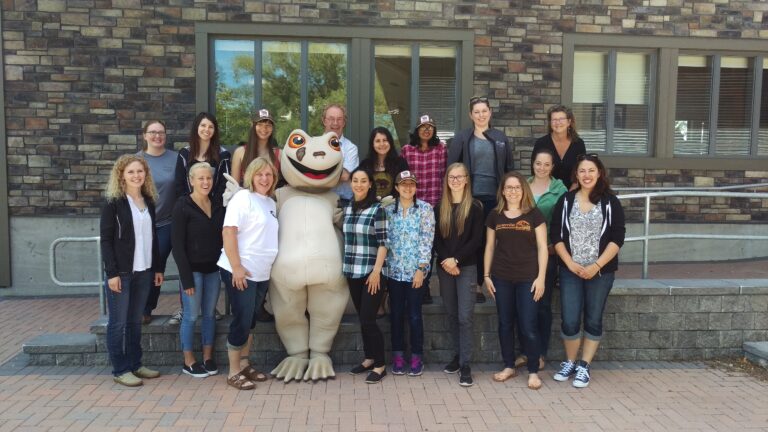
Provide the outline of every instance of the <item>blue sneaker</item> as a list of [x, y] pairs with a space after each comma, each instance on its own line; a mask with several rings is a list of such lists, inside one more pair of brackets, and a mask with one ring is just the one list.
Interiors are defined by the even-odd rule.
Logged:
[[421, 356], [413, 354], [411, 357], [411, 368], [408, 374], [410, 376], [418, 376], [422, 375], [423, 371], [423, 363], [421, 359]]
[[590, 381], [590, 365], [583, 361], [579, 361], [576, 367], [575, 377], [572, 386], [578, 388], [584, 388], [588, 386]]
[[571, 361], [566, 361], [561, 363], [561, 367], [560, 371], [556, 373], [553, 377], [556, 381], [566, 381], [572, 376], [576, 373], [576, 366], [575, 362]]
[[393, 365], [391, 370], [393, 375], [404, 375], [405, 373], [404, 366], [405, 368], [405, 361], [402, 354], [393, 354]]

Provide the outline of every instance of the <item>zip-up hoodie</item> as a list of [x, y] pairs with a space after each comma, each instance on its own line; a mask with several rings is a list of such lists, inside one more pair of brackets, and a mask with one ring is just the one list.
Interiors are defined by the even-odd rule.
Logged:
[[[192, 189], [189, 183], [190, 153], [190, 147], [186, 146], [179, 151], [175, 172], [175, 185], [176, 199], [190, 194]], [[214, 183], [209, 194], [215, 202], [214, 196], [220, 200], [226, 187], [226, 178], [224, 178], [224, 173], [231, 174], [231, 156], [229, 152], [221, 147], [219, 155], [219, 162], [215, 167]]]
[[[109, 200], [103, 208], [100, 221], [100, 240], [103, 264], [107, 279], [122, 275], [127, 275], [133, 273], [133, 265], [135, 242], [135, 237], [131, 210], [127, 197]], [[150, 213], [152, 224], [152, 272], [158, 272], [159, 252], [155, 223], [155, 205], [151, 198], [144, 196], [145, 202]]]
[[212, 202], [210, 219], [194, 201], [191, 196], [187, 195], [178, 199], [173, 210], [172, 241], [172, 252], [179, 271], [180, 278], [183, 289], [194, 288], [193, 272], [210, 273], [218, 270], [217, 262], [221, 254], [221, 250], [223, 245], [221, 233], [226, 209], [220, 203]]
[[[603, 220], [599, 244], [599, 254], [603, 253], [608, 244], [612, 242], [620, 247], [624, 245], [625, 231], [625, 221], [623, 209], [618, 198], [612, 194], [605, 194], [601, 198], [599, 203]], [[558, 202], [553, 213], [550, 228], [550, 237], [553, 245], [563, 242], [569, 254], [571, 254], [570, 235], [570, 224], [569, 217], [574, 205], [577, 189], [564, 194]], [[615, 272], [618, 268], [618, 254], [608, 263], [602, 266], [601, 272], [606, 273]]]

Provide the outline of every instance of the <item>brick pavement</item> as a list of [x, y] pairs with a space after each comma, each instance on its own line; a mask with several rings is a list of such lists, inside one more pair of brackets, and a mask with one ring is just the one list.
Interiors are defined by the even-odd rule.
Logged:
[[[164, 369], [165, 375], [135, 390], [117, 386], [111, 380], [108, 367], [78, 368], [26, 367], [19, 343], [41, 332], [85, 331], [97, 312], [95, 298], [0, 300], [0, 362], [6, 362], [0, 369], [0, 431], [12, 430], [27, 431], [119, 431], [146, 430], [171, 431], [219, 430], [246, 431], [451, 431], [563, 430], [570, 429], [605, 431], [626, 430], [648, 431], [659, 430], [768, 430], [768, 384], [741, 374], [711, 369], [700, 363], [634, 362], [596, 362], [593, 371], [593, 382], [588, 389], [578, 390], [568, 385], [550, 379], [554, 363], [546, 369], [543, 389], [537, 392], [527, 390], [522, 376], [500, 385], [489, 378], [496, 364], [475, 367], [476, 386], [468, 389], [458, 387], [457, 376], [442, 373], [432, 364], [421, 378], [387, 376], [380, 385], [366, 385], [362, 378], [340, 373], [336, 379], [325, 382], [285, 384], [275, 380], [260, 384], [254, 392], [238, 392], [226, 386], [223, 375], [200, 380], [179, 374], [177, 369]], [[160, 313], [169, 313], [176, 304], [173, 294], [161, 296]]]

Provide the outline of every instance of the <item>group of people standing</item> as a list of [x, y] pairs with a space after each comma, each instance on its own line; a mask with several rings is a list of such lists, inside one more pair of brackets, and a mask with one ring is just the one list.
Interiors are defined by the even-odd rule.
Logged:
[[[365, 358], [349, 372], [366, 375], [366, 383], [380, 382], [387, 374], [384, 337], [376, 319], [387, 291], [390, 309], [392, 374], [422, 375], [424, 364], [424, 339], [422, 305], [435, 266], [456, 356], [444, 368], [445, 373], [458, 373], [460, 386], [472, 386], [473, 316], [477, 285], [485, 287], [497, 306], [503, 369], [492, 377], [500, 383], [514, 377], [518, 366], [528, 367], [528, 388], [539, 389], [552, 326], [551, 296], [558, 279], [561, 292], [563, 340], [567, 357], [553, 379], [563, 382], [574, 376], [574, 387], [589, 385], [589, 367], [602, 335], [602, 316], [624, 238], [624, 219], [620, 203], [611, 191], [605, 167], [597, 155], [587, 155], [570, 109], [557, 105], [548, 111], [548, 134], [536, 141], [531, 160], [531, 177], [513, 171], [513, 148], [503, 132], [491, 127], [492, 109], [487, 98], [471, 98], [469, 108], [473, 126], [458, 133], [449, 147], [438, 138], [435, 119], [425, 113], [398, 155], [391, 131], [379, 126], [370, 132], [368, 158], [358, 161], [357, 147], [342, 136], [347, 119], [344, 107], [332, 104], [323, 112], [323, 125], [341, 138], [344, 169], [337, 191], [343, 211], [343, 270], [360, 322]], [[191, 127], [190, 145], [178, 153], [165, 149], [165, 127], [161, 121], [149, 121], [144, 128], [145, 149], [138, 155], [123, 155], [114, 166], [107, 189], [108, 203], [101, 216], [102, 251], [108, 282], [109, 321], [107, 339], [116, 383], [141, 386], [142, 379], [160, 375], [141, 364], [141, 321], [154, 307], [170, 250], [179, 268], [183, 315], [180, 329], [185, 373], [201, 378], [219, 372], [213, 356], [214, 315], [222, 280], [231, 301], [233, 318], [228, 337], [229, 367], [228, 384], [240, 389], [250, 389], [268, 377], [251, 366], [248, 360], [256, 314], [266, 294], [269, 271], [277, 253], [277, 223], [273, 193], [279, 182], [279, 149], [273, 136], [274, 120], [265, 109], [254, 118], [248, 143], [231, 155], [218, 144], [219, 127], [211, 114], [200, 113]], [[244, 185], [225, 208], [221, 202], [226, 172]], [[198, 363], [192, 350], [194, 325], [200, 310], [203, 359]], [[409, 345], [405, 340], [405, 320], [409, 324]], [[520, 355], [515, 356], [515, 338], [519, 339]]]

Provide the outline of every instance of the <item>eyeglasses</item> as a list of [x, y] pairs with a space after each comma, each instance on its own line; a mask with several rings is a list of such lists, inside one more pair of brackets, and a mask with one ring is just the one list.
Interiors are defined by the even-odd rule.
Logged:
[[146, 133], [147, 135], [155, 137], [155, 136], [160, 137], [166, 136], [166, 132], [162, 131], [147, 131]]
[[587, 154], [582, 154], [577, 156], [577, 161], [590, 160], [599, 160], [598, 154], [594, 153], [591, 153]]
[[504, 186], [503, 190], [507, 192], [521, 192], [522, 190], [522, 186]]
[[564, 123], [568, 121], [569, 120], [566, 116], [565, 118], [553, 118], [549, 121], [552, 123]]
[[455, 175], [450, 175], [447, 177], [450, 182], [459, 181], [465, 180], [464, 179], [468, 176], [464, 175], [459, 175], [453, 176]]
[[430, 125], [423, 125], [419, 127], [424, 131], [430, 131], [434, 130], [434, 127]]

